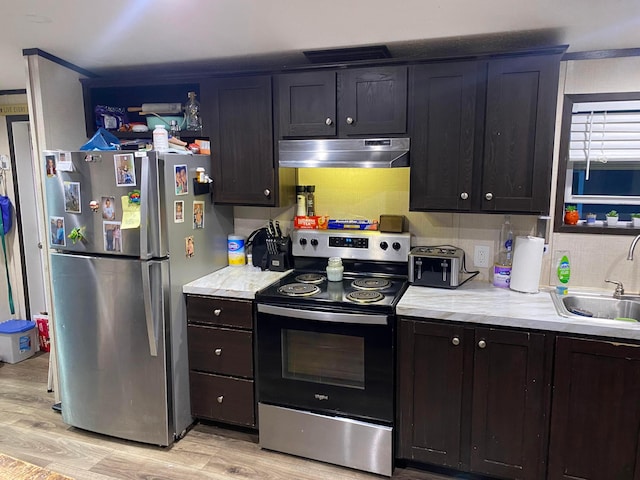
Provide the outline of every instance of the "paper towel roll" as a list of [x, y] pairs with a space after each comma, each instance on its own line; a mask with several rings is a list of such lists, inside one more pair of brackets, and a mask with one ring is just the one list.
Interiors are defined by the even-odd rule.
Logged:
[[517, 236], [515, 242], [510, 283], [510, 289], [521, 292], [528, 293], [537, 293], [539, 290], [539, 284], [544, 246], [544, 239], [539, 237], [529, 236]]

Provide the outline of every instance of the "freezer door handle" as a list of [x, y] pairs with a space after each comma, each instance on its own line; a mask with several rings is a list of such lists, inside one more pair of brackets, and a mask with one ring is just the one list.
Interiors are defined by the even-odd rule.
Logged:
[[148, 157], [141, 157], [141, 173], [140, 212], [140, 259], [150, 259], [148, 236], [148, 209], [150, 196], [149, 187], [149, 164]]
[[141, 269], [142, 267], [142, 275], [144, 307], [146, 325], [149, 344], [150, 356], [158, 356], [157, 346], [156, 331], [154, 323], [154, 318], [152, 304], [151, 282], [150, 275], [150, 271], [154, 262], [142, 262]]

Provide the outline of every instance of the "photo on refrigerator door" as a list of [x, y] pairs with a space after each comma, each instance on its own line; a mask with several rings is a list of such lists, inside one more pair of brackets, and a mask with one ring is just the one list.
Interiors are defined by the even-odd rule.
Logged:
[[193, 229], [204, 229], [204, 201], [193, 201]]
[[102, 197], [101, 201], [102, 211], [102, 219], [110, 221], [115, 220], [115, 197]]
[[75, 182], [63, 181], [64, 188], [65, 204], [65, 212], [72, 213], [81, 213], [80, 200], [80, 182]]
[[120, 155], [114, 155], [114, 161], [116, 184], [118, 186], [136, 186], [136, 182], [134, 158], [134, 154], [122, 154]]
[[47, 177], [55, 177], [57, 173], [56, 164], [56, 155], [54, 154], [49, 154], [45, 156], [45, 161], [46, 173]]
[[120, 253], [122, 250], [121, 223], [117, 222], [105, 221], [103, 224], [104, 250], [108, 252]]
[[187, 165], [175, 165], [174, 170], [175, 192], [176, 195], [184, 195], [188, 194], [188, 184]]
[[57, 245], [62, 246], [66, 246], [65, 226], [63, 217], [50, 217], [50, 242], [53, 247]]
[[185, 238], [185, 249], [186, 257], [189, 258], [193, 257], [195, 253], [195, 245], [194, 241], [193, 236], [189, 236]]
[[184, 221], [184, 201], [180, 200], [181, 201], [174, 201], [174, 223], [183, 223]]

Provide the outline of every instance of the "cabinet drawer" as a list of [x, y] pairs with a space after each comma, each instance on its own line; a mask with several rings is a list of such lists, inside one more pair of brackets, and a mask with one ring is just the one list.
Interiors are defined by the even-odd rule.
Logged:
[[252, 317], [252, 302], [235, 300], [223, 299], [212, 297], [206, 297], [187, 295], [187, 318], [189, 323], [203, 323], [215, 325], [233, 326], [243, 328], [251, 329], [253, 324]]
[[255, 425], [253, 380], [238, 379], [209, 374], [195, 372], [191, 371], [190, 376], [191, 412], [194, 417], [249, 426]]
[[245, 377], [253, 377], [252, 331], [248, 331], [209, 327], [205, 326], [188, 325], [188, 334], [189, 369]]

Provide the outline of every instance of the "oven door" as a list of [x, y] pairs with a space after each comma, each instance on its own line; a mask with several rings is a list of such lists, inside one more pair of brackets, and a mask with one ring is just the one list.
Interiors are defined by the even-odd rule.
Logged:
[[391, 425], [393, 421], [393, 386], [394, 378], [393, 327], [394, 319], [393, 315], [333, 312], [317, 310], [306, 310], [262, 304], [258, 304], [257, 327], [257, 389], [259, 402], [307, 410], [315, 412], [381, 422]]

